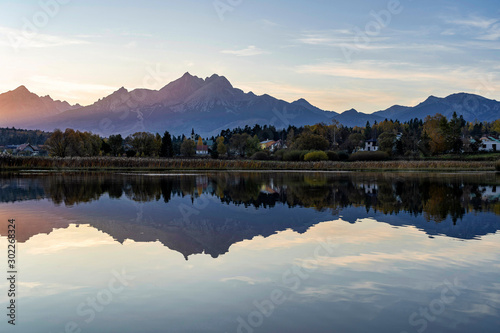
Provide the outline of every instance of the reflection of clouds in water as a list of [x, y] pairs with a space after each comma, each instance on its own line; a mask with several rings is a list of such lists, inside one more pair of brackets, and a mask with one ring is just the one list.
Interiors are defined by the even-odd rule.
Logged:
[[413, 265], [417, 262], [430, 264], [434, 262], [437, 263], [439, 260], [434, 254], [408, 251], [404, 251], [399, 253], [366, 253], [358, 255], [352, 255], [332, 257], [323, 257], [316, 259], [297, 259], [297, 263], [303, 267], [307, 267], [313, 264], [326, 268], [333, 268], [337, 266], [349, 267], [352, 270], [367, 270], [380, 272], [395, 271], [400, 271], [401, 267], [393, 265], [398, 262], [407, 262]]
[[71, 292], [73, 297], [79, 291], [83, 292], [87, 286], [75, 286], [74, 283], [70, 285], [70, 284], [47, 283], [37, 282], [26, 282], [28, 283], [19, 282], [19, 290], [24, 291], [20, 293], [18, 298], [38, 298], [57, 295], [67, 292]]
[[318, 287], [307, 286], [300, 290], [296, 291], [296, 294], [303, 296], [303, 301], [310, 299], [308, 298], [321, 299], [331, 302], [335, 302], [351, 300], [356, 300], [362, 302], [373, 302], [373, 299], [382, 295], [391, 295], [387, 290], [392, 286], [385, 284], [379, 283], [372, 281], [363, 281], [349, 284], [333, 284], [331, 283], [322, 285]]
[[112, 237], [88, 225], [71, 225], [66, 229], [59, 229], [55, 230], [48, 235], [43, 234], [33, 236], [29, 241], [30, 246], [27, 248], [26, 253], [30, 255], [42, 255], [53, 254], [74, 249], [93, 248], [105, 245], [111, 245], [116, 243]]
[[[425, 267], [430, 266], [442, 268], [460, 268], [464, 266], [464, 261], [480, 265], [499, 260], [500, 255], [500, 244], [496, 240], [496, 235], [484, 236], [480, 242], [475, 240], [462, 242], [450, 241], [444, 237], [439, 237], [434, 239], [422, 238], [420, 232], [414, 228], [406, 228], [404, 233], [394, 228], [388, 228], [382, 224], [375, 221], [366, 220], [361, 224], [352, 225], [325, 223], [319, 224], [311, 229], [312, 235], [319, 234], [327, 236], [331, 234], [340, 236], [333, 241], [338, 243], [338, 250], [332, 256], [309, 259], [298, 258], [295, 262], [304, 267], [308, 267], [312, 265], [317, 265], [327, 270], [336, 269], [348, 269], [352, 271], [395, 272], [404, 270], [409, 266], [417, 266]], [[345, 228], [349, 228], [350, 236], [345, 233]], [[444, 243], [446, 243], [446, 251], [441, 250]], [[495, 271], [496, 265], [491, 266], [491, 271]], [[371, 238], [369, 242], [365, 242], [367, 237]]]
[[[17, 294], [16, 298], [22, 299], [26, 299], [44, 297], [57, 295], [66, 292], [70, 292], [75, 293], [79, 290], [83, 290], [87, 286], [80, 286], [72, 284], [60, 283], [55, 283], [47, 282], [47, 283], [35, 281], [33, 282], [26, 281], [22, 281], [22, 279], [28, 279], [27, 274], [20, 273], [17, 277], [21, 277], [21, 281], [16, 281], [17, 286], [18, 290], [23, 291]], [[8, 290], [8, 283], [1, 283], [0, 288], [3, 290]]]
[[246, 283], [250, 285], [254, 285], [260, 283], [266, 283], [271, 282], [271, 279], [268, 278], [264, 279], [258, 279], [245, 276], [237, 276], [235, 277], [225, 278], [221, 279], [221, 282], [225, 282], [236, 281]]
[[[333, 221], [327, 221], [313, 226], [304, 234], [299, 234], [290, 229], [269, 237], [273, 239], [271, 243], [266, 237], [258, 236], [249, 241], [244, 241], [238, 244], [239, 247], [249, 247], [255, 249], [263, 250], [268, 249], [288, 248], [300, 245], [317, 245], [319, 239], [328, 239], [329, 243], [338, 246], [345, 244], [353, 244], [366, 246], [368, 244], [391, 240], [395, 236], [391, 233], [388, 233], [385, 228], [381, 228], [377, 223], [356, 224], [355, 227], [345, 223], [346, 222], [340, 219]], [[352, 231], [353, 228], [363, 229], [361, 231], [353, 235]], [[372, 220], [370, 222], [377, 222]]]

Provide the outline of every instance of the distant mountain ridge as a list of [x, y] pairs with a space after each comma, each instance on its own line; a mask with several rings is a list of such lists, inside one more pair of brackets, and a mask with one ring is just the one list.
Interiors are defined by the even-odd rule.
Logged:
[[439, 98], [431, 95], [427, 100], [414, 107], [394, 106], [386, 110], [376, 112], [372, 114], [384, 118], [393, 119], [395, 118], [403, 122], [416, 118], [423, 119], [427, 116], [439, 113], [450, 119], [454, 112], [463, 116], [465, 120], [470, 121], [478, 120], [490, 122], [500, 118], [500, 102], [488, 99], [478, 95], [463, 93], [453, 94], [445, 98]]
[[423, 119], [427, 116], [440, 113], [450, 118], [454, 111], [469, 121], [493, 121], [500, 118], [500, 102], [476, 95], [463, 93], [451, 95], [445, 98], [431, 97], [414, 107], [395, 105], [385, 110], [378, 111], [372, 114], [365, 114], [352, 109], [339, 114], [332, 111], [326, 111], [312, 105], [306, 100], [302, 98], [291, 103], [278, 99], [266, 94], [258, 96], [251, 92], [246, 93], [232, 85], [226, 77], [215, 74], [204, 79], [185, 73], [182, 77], [168, 84], [159, 90], [141, 89], [129, 90], [122, 88], [86, 107], [53, 100], [50, 96], [40, 97], [30, 91], [24, 86], [0, 95], [0, 126], [18, 127], [51, 131], [57, 128], [71, 128], [90, 131], [105, 136], [119, 133], [126, 135], [139, 131], [162, 132], [166, 130], [176, 135], [191, 133], [192, 127], [203, 136], [218, 135], [221, 130], [254, 125], [272, 125], [278, 128], [285, 128], [291, 125], [297, 126], [312, 125], [318, 123], [329, 123], [334, 119], [349, 127], [360, 126], [389, 119], [403, 122], [416, 118]]
[[55, 101], [49, 96], [40, 97], [36, 94], [32, 93], [24, 86], [20, 86], [14, 90], [1, 94], [0, 95], [0, 127], [13, 126], [10, 124], [15, 124], [22, 123], [26, 121], [38, 120], [50, 116], [56, 115], [62, 112], [78, 108], [81, 106], [77, 105], [71, 105], [67, 102], [63, 101]]
[[241, 90], [233, 87], [225, 77], [215, 74], [205, 80], [187, 73], [180, 78], [170, 83], [160, 90], [137, 89], [131, 91], [121, 88], [108, 96], [87, 107], [68, 111], [26, 124], [29, 128], [40, 127], [45, 129], [64, 128], [84, 129], [103, 135], [121, 133], [126, 135], [139, 131], [161, 132], [168, 130], [175, 135], [190, 133], [193, 127], [201, 135], [216, 135], [224, 129], [248, 125], [273, 125], [278, 128], [285, 128], [291, 125], [300, 126], [322, 122], [330, 122], [335, 113], [321, 110], [303, 101], [289, 103], [267, 95], [257, 96], [251, 92], [245, 93]]

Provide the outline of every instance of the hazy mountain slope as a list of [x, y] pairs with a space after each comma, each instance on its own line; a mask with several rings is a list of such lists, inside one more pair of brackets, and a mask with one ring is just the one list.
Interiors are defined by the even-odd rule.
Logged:
[[284, 128], [290, 125], [300, 126], [322, 122], [328, 123], [335, 114], [315, 108], [307, 102], [289, 103], [272, 97], [268, 95], [258, 96], [252, 93], [245, 93], [241, 90], [233, 87], [225, 77], [214, 75], [203, 80], [188, 73], [158, 91], [141, 89], [129, 92], [124, 87], [90, 106], [70, 111], [38, 121], [30, 123], [30, 126], [51, 130], [55, 128], [72, 128], [91, 131], [103, 135], [118, 133], [126, 135], [138, 131], [162, 132], [167, 130], [176, 135], [190, 133], [193, 127], [201, 135], [216, 135], [223, 129], [255, 124], [268, 125]]
[[471, 121], [477, 120], [490, 122], [500, 118], [500, 102], [482, 97], [474, 94], [459, 93], [443, 98], [432, 96], [425, 101], [413, 107], [394, 106], [386, 110], [373, 113], [383, 118], [397, 119], [403, 122], [414, 118], [425, 119], [425, 117], [439, 113], [449, 118], [456, 112], [459, 116], [463, 114], [464, 120]]
[[10, 126], [22, 127], [26, 121], [30, 121], [37, 120], [46, 117], [59, 114], [62, 112], [79, 107], [80, 106], [71, 106], [69, 103], [60, 101], [55, 101], [49, 96], [40, 97], [36, 94], [32, 93], [24, 86], [21, 86], [16, 89], [2, 94], [0, 94], [0, 126]]
[[129, 91], [123, 87], [87, 107], [72, 106], [66, 102], [52, 100], [49, 96], [41, 97], [28, 91], [24, 86], [0, 95], [0, 126], [13, 126], [31, 129], [51, 130], [70, 128], [89, 131], [105, 136], [119, 133], [126, 135], [139, 131], [145, 131], [162, 133], [167, 130], [173, 134], [177, 135], [190, 133], [193, 127], [198, 133], [204, 136], [218, 135], [221, 130], [254, 125], [272, 125], [278, 128], [285, 128], [291, 125], [297, 126], [312, 125], [318, 123], [330, 123], [334, 118], [347, 127], [365, 126], [367, 122], [373, 123], [391, 119], [403, 122], [416, 118], [423, 119], [429, 115], [440, 113], [449, 118], [455, 112], [469, 121], [493, 121], [500, 118], [500, 102], [475, 95], [463, 93], [451, 95], [445, 98], [431, 97], [414, 107], [395, 105], [385, 110], [369, 114], [361, 113], [352, 109], [341, 114], [323, 110], [312, 105], [303, 98], [291, 103], [277, 99], [266, 94], [258, 96], [251, 92], [247, 93], [235, 87], [224, 77], [216, 74], [204, 79], [185, 73], [182, 77], [168, 84], [160, 90], [138, 89]]
[[368, 121], [372, 125], [375, 121], [380, 122], [384, 120], [384, 118], [373, 114], [369, 114], [361, 113], [353, 109], [350, 110], [346, 111], [339, 115], [334, 117], [335, 120], [339, 121], [339, 123], [345, 126], [351, 127], [360, 126], [360, 127], [365, 126]]

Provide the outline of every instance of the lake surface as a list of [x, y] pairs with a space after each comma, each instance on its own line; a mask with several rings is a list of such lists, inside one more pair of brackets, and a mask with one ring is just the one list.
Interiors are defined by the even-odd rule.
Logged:
[[0, 175], [0, 267], [7, 276], [8, 219], [16, 219], [17, 263], [16, 327], [7, 324], [8, 280], [0, 281], [1, 332], [364, 332], [500, 332], [500, 176], [493, 173], [443, 174], [415, 173], [237, 173], [135, 174], [63, 173], [24, 173]]

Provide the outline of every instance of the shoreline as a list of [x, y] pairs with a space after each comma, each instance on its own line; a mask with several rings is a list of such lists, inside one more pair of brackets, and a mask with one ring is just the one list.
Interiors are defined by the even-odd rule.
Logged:
[[19, 171], [276, 171], [381, 171], [385, 172], [404, 171], [465, 171], [494, 172], [498, 162], [492, 161], [476, 161], [412, 160], [374, 161], [339, 162], [335, 161], [309, 162], [260, 161], [248, 160], [223, 160], [201, 159], [187, 159], [175, 158], [171, 159], [151, 158], [96, 157], [74, 158], [28, 157], [2, 156], [0, 160], [0, 172]]

